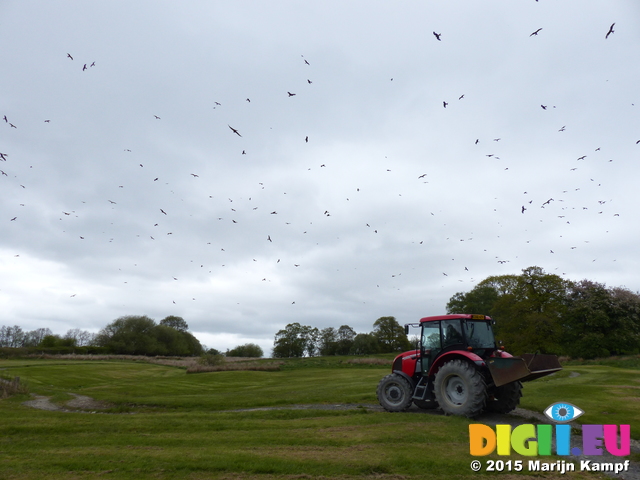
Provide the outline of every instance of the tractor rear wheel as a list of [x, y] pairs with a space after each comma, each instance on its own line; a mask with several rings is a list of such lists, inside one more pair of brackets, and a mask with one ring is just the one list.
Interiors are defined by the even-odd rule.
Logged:
[[409, 381], [399, 374], [393, 373], [384, 377], [379, 383], [377, 390], [377, 395], [380, 405], [386, 410], [392, 412], [398, 412], [406, 410], [412, 404], [412, 387]]
[[505, 414], [510, 412], [517, 407], [522, 396], [522, 383], [519, 381], [515, 381], [495, 388], [493, 393], [487, 401], [486, 406], [486, 410], [492, 412]]
[[478, 416], [484, 408], [487, 394], [485, 381], [481, 373], [472, 365], [468, 362], [460, 360], [453, 360], [444, 364], [439, 370], [435, 377], [434, 388], [435, 397], [439, 405], [446, 414], [464, 416], [471, 418]]

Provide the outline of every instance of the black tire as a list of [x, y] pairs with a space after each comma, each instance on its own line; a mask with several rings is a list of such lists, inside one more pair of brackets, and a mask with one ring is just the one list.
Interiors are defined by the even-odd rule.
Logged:
[[485, 406], [487, 396], [486, 385], [482, 375], [471, 363], [461, 360], [453, 360], [444, 364], [436, 374], [434, 385], [434, 391], [437, 402], [445, 414], [463, 416], [474, 418], [480, 414]]
[[407, 410], [412, 402], [412, 387], [409, 381], [399, 374], [393, 373], [384, 377], [379, 383], [377, 390], [377, 395], [380, 405], [386, 410], [392, 412], [399, 412]]
[[518, 381], [515, 381], [499, 387], [495, 387], [486, 404], [486, 410], [491, 412], [505, 414], [511, 412], [517, 407], [522, 396], [522, 383]]

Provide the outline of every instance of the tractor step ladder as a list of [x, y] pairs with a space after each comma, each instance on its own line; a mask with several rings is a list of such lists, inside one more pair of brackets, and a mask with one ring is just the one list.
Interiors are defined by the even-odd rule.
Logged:
[[428, 394], [429, 381], [427, 377], [422, 376], [419, 381], [415, 388], [414, 393], [412, 398], [418, 400], [425, 400]]

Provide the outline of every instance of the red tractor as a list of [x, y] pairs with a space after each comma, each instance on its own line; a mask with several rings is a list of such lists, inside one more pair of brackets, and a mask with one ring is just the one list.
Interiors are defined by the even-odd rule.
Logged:
[[535, 379], [562, 370], [556, 355], [525, 354], [520, 357], [514, 357], [497, 346], [493, 334], [491, 317], [482, 315], [455, 314], [421, 318], [419, 324], [405, 324], [405, 333], [409, 332], [409, 326], [421, 327], [419, 349], [400, 354], [393, 361], [392, 372], [381, 380], [377, 389], [378, 400], [385, 409], [392, 412], [404, 411], [413, 403], [424, 409], [440, 408], [447, 414], [464, 416], [474, 418], [484, 410], [506, 414], [516, 408], [522, 395], [522, 382]]

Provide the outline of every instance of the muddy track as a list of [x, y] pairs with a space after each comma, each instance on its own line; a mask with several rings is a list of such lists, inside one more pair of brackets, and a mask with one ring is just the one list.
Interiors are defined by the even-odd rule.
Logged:
[[50, 397], [31, 394], [34, 399], [24, 402], [23, 405], [33, 408], [50, 411], [72, 412], [79, 413], [94, 413], [112, 408], [112, 406], [104, 402], [97, 401], [91, 397], [69, 393], [74, 398], [64, 403], [63, 406], [58, 405], [51, 402]]

